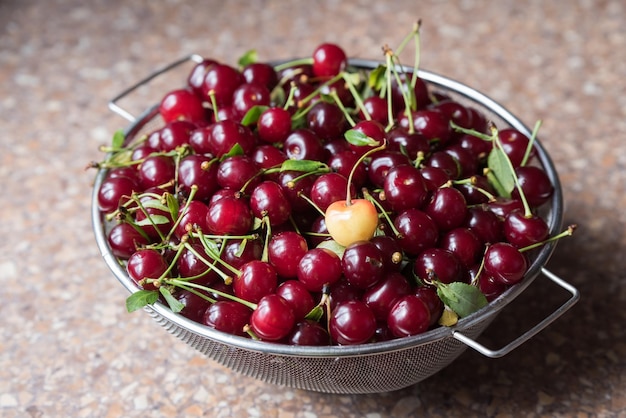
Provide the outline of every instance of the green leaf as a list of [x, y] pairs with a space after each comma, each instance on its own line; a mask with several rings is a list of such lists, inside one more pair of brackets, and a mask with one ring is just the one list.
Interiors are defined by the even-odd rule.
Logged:
[[171, 293], [166, 287], [162, 286], [159, 289], [160, 292], [164, 297], [170, 308], [174, 313], [178, 313], [184, 309], [185, 305], [171, 295]]
[[225, 153], [221, 158], [222, 161], [227, 158], [232, 156], [243, 155], [244, 151], [242, 147], [239, 143], [235, 143], [228, 153]]
[[372, 138], [368, 136], [361, 131], [359, 131], [352, 129], [350, 129], [345, 132], [344, 136], [347, 141], [351, 144], [357, 146], [377, 146], [381, 144]]
[[313, 308], [305, 317], [305, 319], [312, 320], [317, 322], [321, 319], [324, 313], [324, 311], [323, 307], [318, 305]]
[[241, 67], [245, 67], [247, 65], [257, 62], [258, 58], [258, 55], [256, 50], [252, 49], [247, 51], [240, 57], [238, 61], [238, 65]]
[[489, 154], [487, 162], [489, 170], [493, 173], [497, 181], [492, 183], [499, 195], [503, 197], [510, 197], [515, 185], [515, 179], [514, 174], [511, 170], [511, 166], [508, 157], [501, 147], [497, 146], [494, 146]]
[[249, 126], [257, 123], [258, 119], [265, 110], [269, 108], [268, 106], [260, 105], [255, 105], [247, 111], [240, 123], [245, 126]]
[[157, 209], [165, 212], [169, 212], [169, 208], [165, 205], [162, 203], [160, 199], [149, 199], [141, 203], [141, 205], [145, 208]]
[[477, 287], [461, 282], [454, 282], [447, 284], [439, 282], [435, 282], [437, 289], [437, 293], [445, 305], [449, 307], [453, 311], [460, 317], [465, 317], [487, 305], [488, 302], [485, 296]]
[[177, 199], [171, 193], [167, 193], [166, 196], [167, 207], [168, 207], [170, 215], [171, 215], [172, 219], [176, 219], [178, 215], [179, 209], [179, 203]]
[[142, 226], [161, 225], [169, 223], [170, 221], [168, 218], [162, 215], [150, 215], [150, 216], [135, 223], [138, 226]]
[[332, 240], [326, 240], [317, 245], [317, 248], [323, 248], [328, 250], [336, 254], [341, 260], [342, 258], [346, 248], [343, 246], [339, 244], [334, 240], [330, 239]]
[[369, 77], [368, 82], [368, 86], [374, 90], [377, 91], [384, 89], [386, 85], [386, 66], [380, 64], [378, 67], [371, 71]]
[[286, 171], [313, 172], [317, 171], [326, 167], [328, 167], [323, 163], [318, 161], [310, 160], [298, 160], [288, 159], [283, 162], [280, 169], [281, 172]]
[[126, 300], [126, 306], [128, 313], [133, 312], [146, 306], [153, 304], [158, 300], [159, 296], [158, 292], [154, 291], [140, 290], [130, 295]]
[[112, 148], [114, 149], [118, 149], [123, 147], [125, 140], [125, 136], [123, 130], [117, 130], [114, 134], [112, 140]]

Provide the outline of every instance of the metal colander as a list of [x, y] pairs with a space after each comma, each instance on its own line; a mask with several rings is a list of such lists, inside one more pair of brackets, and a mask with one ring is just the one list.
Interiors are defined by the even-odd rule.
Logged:
[[[381, 342], [350, 346], [305, 347], [263, 342], [227, 334], [202, 325], [173, 312], [160, 301], [144, 310], [169, 332], [215, 361], [237, 372], [269, 383], [318, 392], [352, 394], [385, 392], [404, 388], [426, 379], [451, 363], [469, 346], [486, 356], [494, 358], [503, 356], [529, 339], [567, 311], [579, 298], [579, 291], [544, 268], [554, 249], [555, 243], [550, 243], [532, 252], [530, 266], [523, 282], [512, 287], [482, 309], [462, 319], [454, 327], [440, 327], [416, 336]], [[477, 342], [477, 338], [504, 308], [541, 274], [571, 294], [565, 302], [539, 323], [502, 348], [490, 349]], [[473, 107], [482, 112], [500, 128], [512, 127], [529, 136], [531, 132], [522, 122], [500, 105], [472, 88], [428, 71], [420, 70], [418, 74], [433, 91], [439, 91], [464, 104]], [[161, 124], [157, 106], [152, 106], [137, 118], [118, 105], [118, 101], [155, 78], [187, 62], [196, 63], [203, 58], [197, 55], [191, 55], [160, 69], [115, 97], [109, 104], [110, 109], [127, 119], [130, 123], [124, 131], [127, 139], [150, 132]], [[112, 253], [107, 240], [108, 225], [104, 223], [97, 202], [97, 191], [106, 174], [105, 170], [99, 170], [95, 181], [92, 202], [92, 220], [97, 244], [107, 265], [118, 280], [130, 293], [139, 290], [127, 274], [124, 266]], [[561, 231], [563, 210], [562, 191], [554, 165], [542, 145], [537, 141], [538, 162], [544, 167], [556, 190], [551, 200], [542, 207], [551, 235]], [[372, 69], [379, 65], [375, 61], [351, 60], [350, 64], [357, 68]]]

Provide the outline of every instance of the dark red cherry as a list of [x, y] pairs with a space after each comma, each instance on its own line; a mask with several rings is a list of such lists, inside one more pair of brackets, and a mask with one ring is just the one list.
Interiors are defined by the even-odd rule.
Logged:
[[438, 167], [427, 166], [420, 168], [420, 173], [421, 173], [428, 191], [434, 191], [438, 189], [448, 182], [451, 178], [448, 172], [442, 168]]
[[304, 320], [297, 323], [289, 336], [288, 335], [287, 343], [291, 345], [304, 346], [324, 346], [330, 344], [330, 338], [325, 328], [317, 322], [310, 320]]
[[221, 235], [228, 235], [226, 234], [239, 235], [246, 234], [252, 226], [253, 222], [253, 216], [250, 207], [244, 200], [233, 197], [227, 196], [210, 204], [207, 216], [207, 225], [210, 233]]
[[181, 159], [178, 168], [178, 178], [179, 188], [183, 195], [188, 197], [190, 193], [192, 186], [196, 186], [197, 189], [194, 198], [198, 200], [208, 200], [218, 188], [217, 178], [218, 166], [217, 160], [201, 154], [191, 154]]
[[429, 309], [421, 298], [413, 294], [409, 294], [399, 299], [393, 306], [388, 314], [387, 323], [392, 334], [397, 337], [404, 337], [421, 334], [429, 328], [431, 319]]
[[261, 113], [257, 122], [257, 129], [260, 139], [269, 143], [283, 143], [292, 131], [292, 125], [291, 114], [285, 109], [277, 107], [273, 107], [265, 110]]
[[179, 120], [184, 120], [194, 122], [200, 122], [205, 120], [205, 109], [201, 99], [195, 93], [190, 90], [184, 89], [179, 89], [168, 92], [162, 99], [159, 106], [159, 113], [165, 122], [169, 122]]
[[351, 150], [346, 150], [339, 153], [331, 155], [327, 163], [331, 169], [347, 178], [349, 177], [351, 172], [353, 172], [352, 182], [356, 187], [360, 187], [364, 185], [368, 178], [368, 171], [364, 163], [360, 163], [355, 167], [360, 158], [358, 154]]
[[221, 300], [210, 305], [203, 315], [203, 324], [210, 327], [223, 332], [234, 335], [241, 336], [245, 336], [244, 328], [249, 323], [252, 312], [248, 307], [238, 302], [227, 300]]
[[505, 239], [516, 247], [521, 248], [544, 241], [549, 235], [549, 227], [543, 218], [535, 214], [525, 215], [524, 211], [520, 210], [515, 210], [508, 214], [504, 220], [503, 228]]
[[245, 65], [241, 72], [246, 83], [262, 85], [268, 89], [271, 90], [278, 84], [278, 76], [273, 66], [264, 62], [255, 62]]
[[[348, 187], [348, 183], [347, 178], [340, 174], [331, 172], [322, 175], [318, 177], [311, 187], [310, 198], [322, 211], [325, 211], [332, 202], [346, 199], [346, 191]], [[351, 196], [354, 197], [357, 195], [352, 184], [351, 187]]]
[[197, 200], [193, 200], [179, 208], [178, 218], [179, 216], [178, 223], [174, 232], [179, 239], [190, 232], [197, 232], [197, 230], [204, 232], [208, 232], [208, 226], [206, 222], [208, 211], [208, 206], [204, 202]]
[[245, 264], [254, 260], [260, 260], [263, 252], [263, 244], [260, 239], [228, 239], [224, 244], [223, 248], [221, 251], [221, 259], [226, 263], [234, 268], [239, 269]]
[[136, 181], [128, 177], [123, 176], [115, 177], [116, 176], [107, 178], [102, 182], [98, 191], [98, 204], [99, 208], [102, 212], [109, 213], [117, 210], [120, 206], [129, 201], [134, 191], [139, 191], [139, 187]]
[[[174, 161], [171, 157], [161, 155], [157, 155], [146, 158], [139, 168], [139, 178], [141, 186], [144, 189], [161, 186], [172, 183], [175, 178], [176, 172], [176, 167]], [[173, 187], [168, 187], [168, 189], [173, 189]]]
[[452, 187], [441, 187], [434, 192], [429, 200], [424, 207], [424, 211], [430, 216], [441, 231], [447, 231], [462, 225], [466, 219], [467, 213], [467, 204], [463, 195], [460, 191]]
[[253, 215], [260, 219], [267, 217], [271, 226], [277, 226], [286, 222], [289, 218], [291, 214], [291, 206], [283, 188], [278, 183], [268, 180], [262, 182], [253, 189], [250, 196], [250, 205]]
[[[498, 131], [498, 136], [502, 145], [502, 148], [509, 158], [514, 167], [520, 166], [529, 145], [529, 139], [519, 131], [513, 128], [509, 128]], [[537, 154], [534, 147], [529, 155], [532, 157]]]
[[363, 296], [363, 300], [370, 308], [378, 321], [386, 321], [389, 312], [397, 300], [411, 292], [411, 286], [405, 276], [398, 272], [393, 272], [388, 274], [381, 280], [373, 286], [366, 290]]
[[462, 265], [466, 268], [473, 266], [479, 260], [482, 255], [484, 250], [484, 246], [482, 242], [471, 229], [464, 227], [460, 227], [450, 230], [441, 236], [439, 246], [442, 248], [451, 252], [456, 255]]
[[390, 168], [384, 180], [383, 185], [385, 200], [394, 211], [399, 212], [407, 209], [420, 208], [424, 203], [428, 197], [428, 193], [425, 183], [419, 170], [413, 166], [404, 164], [406, 165], [398, 165]]
[[358, 241], [345, 248], [342, 259], [342, 268], [344, 276], [351, 285], [364, 289], [372, 286], [382, 279], [385, 274], [385, 266], [383, 260], [383, 255], [376, 245], [369, 241]]
[[307, 114], [307, 127], [323, 140], [329, 140], [339, 137], [344, 133], [347, 123], [343, 112], [336, 104], [323, 101], [320, 101], [311, 108]]
[[283, 146], [283, 150], [289, 159], [302, 160], [310, 160], [321, 161], [325, 160], [325, 150], [323, 146], [322, 141], [318, 135], [309, 129], [300, 128], [293, 131], [291, 133], [285, 140]]
[[236, 144], [242, 148], [244, 154], [251, 152], [256, 145], [256, 140], [254, 135], [250, 129], [231, 119], [226, 119], [215, 123], [210, 126], [207, 138], [209, 152], [214, 156], [218, 158], [230, 152]]
[[[554, 192], [554, 187], [544, 169], [536, 166], [526, 166], [517, 167], [515, 170], [518, 181], [524, 195], [529, 205], [533, 207], [541, 206], [551, 198]], [[520, 199], [519, 191], [516, 187], [510, 196], [514, 199]]]
[[225, 158], [219, 165], [216, 175], [217, 184], [223, 188], [227, 188], [244, 192], [253, 190], [263, 179], [259, 174], [259, 168], [252, 158], [245, 155], [235, 155]]
[[332, 312], [329, 321], [329, 332], [331, 337], [334, 342], [340, 345], [349, 345], [362, 344], [368, 341], [373, 337], [377, 327], [375, 316], [365, 302], [355, 300], [339, 303]]
[[379, 235], [374, 237], [370, 240], [381, 252], [383, 256], [383, 262], [385, 269], [388, 273], [401, 270], [403, 258], [402, 249], [395, 238], [387, 235]]
[[303, 319], [315, 306], [315, 302], [312, 295], [304, 285], [303, 283], [297, 280], [287, 280], [279, 285], [276, 291], [276, 293], [288, 302], [291, 307], [295, 317], [298, 321]]
[[400, 151], [386, 150], [385, 151], [377, 152], [372, 156], [368, 168], [368, 178], [373, 185], [377, 187], [384, 187], [385, 180], [388, 176], [389, 170], [397, 166], [412, 164], [408, 157], [403, 154]]
[[294, 231], [284, 231], [272, 235], [268, 244], [268, 253], [269, 261], [274, 267], [280, 278], [287, 279], [292, 279], [297, 278], [298, 265], [301, 258], [305, 255], [308, 250], [308, 246], [304, 237], [300, 234]]
[[497, 242], [488, 247], [484, 257], [484, 269], [486, 273], [493, 277], [494, 280], [504, 285], [512, 285], [518, 283], [523, 279], [527, 269], [528, 263], [524, 254], [519, 251], [516, 247], [511, 244], [503, 242]]
[[309, 291], [314, 292], [320, 292], [325, 285], [331, 285], [339, 280], [342, 275], [341, 259], [335, 253], [323, 248], [312, 248], [305, 253], [301, 258], [298, 265], [297, 272], [298, 280], [302, 282]]
[[462, 281], [462, 266], [460, 261], [456, 255], [450, 251], [436, 247], [423, 251], [415, 260], [413, 268], [414, 275], [427, 283], [430, 279], [439, 281], [443, 283], [450, 283], [458, 281]]
[[177, 262], [178, 271], [181, 277], [186, 278], [193, 278], [195, 282], [201, 283], [205, 285], [208, 285], [219, 277], [217, 274], [207, 263], [213, 264], [215, 261], [212, 257], [208, 255], [202, 244], [198, 243], [192, 243], [191, 246], [193, 251], [185, 248]]
[[127, 269], [129, 276], [134, 282], [145, 290], [154, 290], [157, 288], [151, 283], [147, 283], [139, 284], [146, 279], [158, 279], [168, 270], [168, 265], [161, 253], [153, 249], [142, 249], [135, 252], [128, 260]]
[[257, 307], [253, 312], [250, 319], [250, 326], [255, 335], [264, 341], [278, 341], [286, 337], [291, 331], [295, 324], [295, 317], [289, 303], [280, 296], [276, 294], [270, 294], [263, 297], [259, 302]]
[[406, 253], [410, 255], [416, 256], [424, 250], [428, 248], [435, 247], [439, 238], [439, 231], [434, 221], [424, 212], [418, 209], [408, 209], [402, 212], [395, 218], [394, 223], [395, 227], [401, 235], [398, 241], [399, 244]]
[[300, 196], [304, 195], [307, 197], [309, 196], [313, 185], [317, 177], [312, 175], [306, 176], [302, 176], [302, 172], [294, 171], [284, 171], [279, 174], [278, 180], [284, 190], [294, 212], [309, 211], [311, 207], [310, 203]]
[[335, 76], [345, 69], [347, 65], [347, 56], [343, 49], [337, 45], [332, 43], [323, 43], [316, 48], [312, 54], [313, 60], [313, 64], [312, 68], [313, 74], [317, 77], [321, 77], [325, 78]]
[[479, 239], [484, 243], [496, 243], [504, 240], [503, 231], [502, 219], [497, 216], [494, 212], [479, 206], [475, 206], [468, 209], [468, 213], [464, 225], [474, 232]]
[[434, 326], [438, 321], [442, 314], [444, 309], [444, 305], [437, 293], [435, 287], [431, 286], [419, 286], [414, 290], [414, 294], [423, 301], [428, 308], [430, 313], [430, 326]]
[[244, 82], [244, 78], [238, 70], [228, 65], [218, 63], [208, 67], [205, 76], [203, 84], [201, 88], [205, 100], [210, 102], [210, 94], [215, 95], [215, 101], [219, 107], [232, 104], [233, 93], [238, 86]]
[[172, 120], [160, 129], [151, 133], [148, 139], [148, 143], [151, 148], [155, 148], [161, 151], [168, 152], [184, 146], [188, 145], [192, 133], [197, 129], [197, 125], [187, 120]]
[[247, 113], [251, 109], [255, 106], [270, 106], [270, 92], [267, 87], [261, 84], [253, 83], [243, 83], [236, 88], [233, 94], [232, 105], [239, 118], [243, 118]]
[[[413, 125], [415, 132], [425, 137], [430, 143], [434, 143], [440, 146], [444, 146], [450, 141], [452, 132], [450, 126], [448, 118], [440, 111], [432, 109], [424, 109], [411, 112], [411, 116], [413, 119]], [[407, 129], [409, 128], [409, 123], [407, 117], [403, 112], [399, 119], [399, 124], [402, 128]]]
[[[180, 313], [183, 316], [198, 323], [202, 323], [205, 312], [210, 307], [211, 303], [207, 300], [197, 294], [187, 290], [181, 290], [175, 293], [175, 298], [184, 306]], [[207, 295], [206, 292], [196, 290], [196, 292]]]
[[421, 154], [427, 155], [430, 150], [430, 145], [428, 139], [419, 133], [411, 133], [406, 129], [401, 127], [397, 127], [388, 132], [388, 149], [404, 153], [412, 160], [414, 160]]
[[[388, 117], [387, 102], [385, 99], [378, 96], [371, 96], [363, 99], [363, 104], [365, 108], [369, 114], [372, 120], [376, 121], [384, 125], [388, 125]], [[361, 119], [366, 119], [365, 116], [361, 110], [359, 110], [359, 115]]]
[[195, 65], [189, 74], [187, 81], [188, 86], [197, 95], [202, 98], [204, 94], [202, 89], [203, 87], [205, 77], [209, 67], [218, 62], [212, 59], [205, 58], [200, 62]]
[[241, 273], [235, 276], [232, 284], [235, 295], [240, 298], [254, 303], [259, 302], [265, 296], [274, 293], [278, 284], [278, 280], [275, 270], [269, 263], [259, 260], [253, 260], [240, 267]]
[[114, 255], [119, 258], [123, 259], [127, 259], [142, 246], [149, 244], [148, 238], [139, 232], [135, 227], [128, 223], [121, 223], [115, 225], [108, 234], [107, 239], [109, 245]]

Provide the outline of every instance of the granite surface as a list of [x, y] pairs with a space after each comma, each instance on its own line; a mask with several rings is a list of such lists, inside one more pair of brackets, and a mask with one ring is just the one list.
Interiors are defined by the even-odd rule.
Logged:
[[[454, 416], [531, 417], [546, 416], [609, 417], [626, 416], [626, 101], [626, 4], [622, 0], [524, 1], [505, 0], [423, 1], [212, 1], [6, 0], [0, 2], [0, 175], [3, 190], [0, 217], [0, 415], [4, 417], [365, 417]], [[94, 173], [84, 168], [89, 161], [100, 158], [99, 147], [127, 122], [107, 110], [108, 100], [157, 67], [192, 52], [234, 63], [247, 50], [254, 47], [262, 58], [286, 58], [307, 55], [322, 41], [338, 42], [354, 57], [379, 59], [381, 45], [400, 41], [417, 19], [423, 19], [422, 66], [477, 88], [503, 104], [529, 125], [542, 118], [541, 138], [559, 171], [566, 203], [565, 222], [580, 225], [575, 236], [560, 243], [547, 267], [580, 290], [581, 301], [544, 331], [501, 359], [493, 360], [468, 348], [457, 360], [427, 380], [406, 389], [375, 395], [330, 395], [283, 388], [242, 376], [211, 361], [164, 331], [145, 312], [127, 313], [124, 306], [125, 291], [109, 272], [96, 247], [90, 223], [91, 186]], [[508, 342], [564, 302], [563, 291], [539, 279], [484, 332], [481, 342], [495, 346]], [[124, 103], [135, 113], [149, 103], [150, 92], [139, 92]]]

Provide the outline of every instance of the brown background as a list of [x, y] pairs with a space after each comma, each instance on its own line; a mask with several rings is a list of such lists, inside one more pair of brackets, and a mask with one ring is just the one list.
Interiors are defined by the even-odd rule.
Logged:
[[[626, 288], [626, 193], [626, 4], [622, 1], [376, 1], [154, 1], [0, 0], [0, 177], [2, 181], [0, 238], [0, 415], [8, 417], [172, 417], [176, 416], [251, 417], [521, 416], [624, 416], [626, 412]], [[321, 41], [339, 42], [352, 57], [379, 58], [382, 44], [396, 45], [419, 17], [423, 20], [422, 66], [470, 85], [502, 103], [531, 127], [538, 118], [544, 121], [540, 136], [560, 172], [566, 202], [565, 221], [581, 225], [576, 236], [560, 243], [548, 267], [581, 290], [582, 299], [571, 311], [523, 346], [499, 360], [489, 359], [470, 349], [444, 370], [422, 383], [394, 393], [365, 396], [324, 395], [268, 385], [234, 373], [206, 359], [163, 331], [145, 313], [126, 314], [123, 304], [126, 292], [114, 279], [99, 256], [91, 230], [89, 210], [93, 172], [85, 172], [84, 165], [101, 156], [98, 150], [125, 121], [107, 110], [107, 101], [132, 83], [169, 61], [192, 52], [234, 63], [247, 49], [256, 48], [262, 60], [309, 55]], [[566, 294], [539, 279], [495, 321], [483, 336], [485, 344], [504, 344], [561, 304]], [[140, 92], [124, 103], [134, 111], [146, 106], [150, 92]]]

